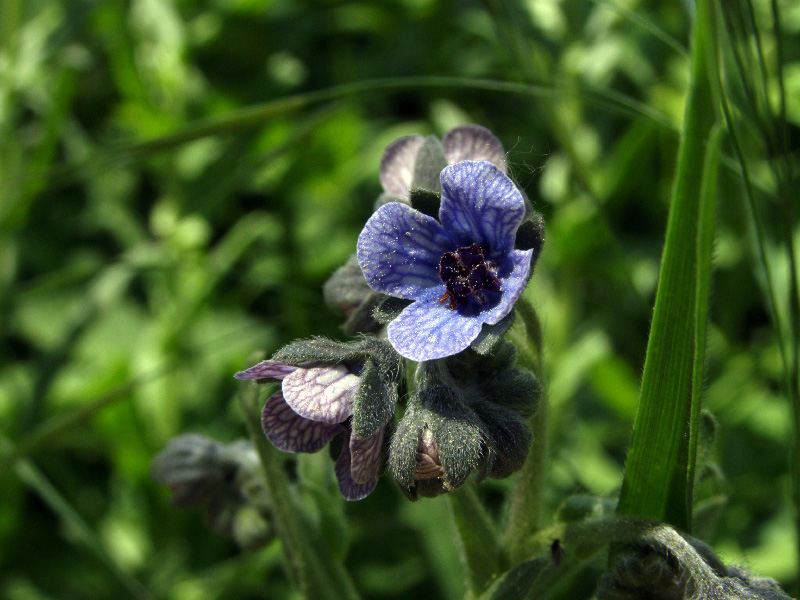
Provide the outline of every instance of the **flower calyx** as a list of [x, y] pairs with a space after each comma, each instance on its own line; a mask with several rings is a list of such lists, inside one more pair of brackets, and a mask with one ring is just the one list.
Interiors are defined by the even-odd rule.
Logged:
[[229, 444], [223, 444], [199, 434], [190, 433], [176, 437], [155, 457], [151, 466], [151, 474], [154, 480], [167, 486], [172, 493], [171, 504], [182, 509], [193, 509], [203, 507], [205, 520], [209, 527], [221, 536], [234, 539], [243, 549], [255, 549], [272, 540], [274, 532], [271, 522], [271, 513], [265, 499], [265, 486], [261, 472], [261, 467], [251, 443], [245, 440], [238, 440]]
[[486, 477], [504, 478], [521, 468], [527, 456], [533, 436], [524, 418], [534, 411], [541, 389], [534, 376], [527, 371], [513, 366], [514, 354], [512, 344], [504, 342], [489, 356], [481, 356], [471, 350], [449, 359], [423, 363], [420, 389], [411, 400], [405, 414], [398, 425], [390, 445], [389, 465], [404, 494], [412, 500], [440, 495], [458, 488], [475, 472], [477, 482]]

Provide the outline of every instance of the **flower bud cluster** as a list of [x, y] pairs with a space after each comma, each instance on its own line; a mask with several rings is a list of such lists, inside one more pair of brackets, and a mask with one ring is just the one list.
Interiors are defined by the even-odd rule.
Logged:
[[682, 600], [688, 598], [695, 600], [791, 600], [775, 580], [754, 576], [738, 566], [726, 566], [708, 546], [698, 540], [675, 533], [671, 537], [655, 535], [644, 541], [628, 545], [619, 551], [612, 562], [611, 570], [600, 578], [596, 594], [598, 600], [636, 600], [642, 598], [656, 598], [666, 600]]
[[479, 481], [487, 477], [502, 479], [519, 469], [526, 459], [532, 437], [524, 418], [535, 412], [541, 389], [538, 381], [529, 371], [513, 366], [514, 346], [502, 341], [490, 355], [482, 356], [471, 350], [448, 359], [422, 364], [422, 382], [410, 401], [405, 414], [399, 423], [390, 447], [389, 465], [402, 490], [409, 499], [415, 500], [419, 497], [432, 497], [459, 488], [474, 471]]
[[205, 519], [209, 527], [222, 536], [234, 539], [242, 548], [253, 549], [262, 546], [272, 539], [273, 533], [270, 514], [265, 499], [265, 490], [259, 462], [252, 444], [244, 439], [225, 445], [198, 434], [185, 434], [173, 439], [155, 458], [151, 467], [152, 477], [169, 488], [172, 494], [172, 504], [181, 509], [194, 509], [203, 507]]

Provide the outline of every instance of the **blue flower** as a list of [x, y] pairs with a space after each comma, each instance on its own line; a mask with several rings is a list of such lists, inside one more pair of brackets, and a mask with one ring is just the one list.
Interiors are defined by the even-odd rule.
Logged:
[[234, 375], [239, 380], [254, 380], [273, 379], [281, 381], [281, 388], [266, 401], [262, 411], [262, 427], [268, 439], [279, 450], [292, 453], [312, 453], [320, 450], [338, 435], [343, 434], [344, 443], [334, 466], [341, 494], [348, 500], [359, 500], [365, 497], [374, 489], [378, 478], [385, 431], [382, 425], [375, 433], [363, 439], [352, 431], [352, 415], [361, 378], [358, 367], [336, 364], [302, 367], [275, 360], [267, 360]]
[[525, 198], [508, 176], [490, 162], [466, 160], [443, 168], [440, 176], [442, 191], [438, 220], [424, 214], [401, 202], [391, 202], [380, 207], [367, 222], [358, 239], [357, 258], [368, 284], [376, 291], [413, 301], [388, 325], [388, 339], [400, 355], [415, 361], [433, 360], [456, 354], [467, 348], [479, 335], [483, 326], [496, 324], [510, 313], [529, 280], [535, 249], [519, 250], [514, 247], [517, 231], [528, 210]]

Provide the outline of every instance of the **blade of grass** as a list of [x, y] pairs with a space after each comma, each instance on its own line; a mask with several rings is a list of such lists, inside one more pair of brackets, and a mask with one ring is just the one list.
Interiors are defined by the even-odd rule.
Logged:
[[259, 125], [278, 115], [297, 110], [319, 103], [363, 94], [399, 91], [410, 88], [458, 88], [509, 93], [527, 96], [560, 99], [565, 95], [584, 94], [594, 103], [616, 108], [626, 114], [632, 113], [649, 118], [667, 129], [674, 129], [674, 125], [667, 116], [653, 108], [632, 98], [606, 90], [516, 83], [487, 79], [441, 76], [421, 76], [389, 78], [359, 81], [278, 99], [236, 111], [222, 118], [192, 126], [182, 131], [131, 146], [126, 150], [132, 153], [166, 150], [201, 137], [235, 131]]
[[584, 96], [590, 104], [628, 116], [642, 116], [670, 132], [676, 131], [675, 125], [665, 114], [638, 100], [613, 91], [574, 86], [552, 86], [484, 79], [444, 76], [418, 76], [363, 80], [276, 99], [230, 112], [223, 117], [209, 119], [189, 126], [179, 131], [142, 142], [122, 141], [104, 146], [81, 163], [54, 168], [47, 177], [48, 189], [62, 187], [95, 170], [134, 162], [149, 157], [154, 153], [170, 150], [195, 140], [209, 136], [233, 133], [262, 125], [275, 117], [306, 109], [317, 104], [353, 97], [362, 99], [371, 94], [384, 94], [411, 89], [466, 89], [559, 100], [577, 95]]
[[708, 60], [713, 44], [714, 5], [708, 0], [698, 2], [698, 16], [694, 27], [691, 54], [691, 80], [686, 102], [684, 121], [656, 298], [636, 417], [618, 508], [619, 513], [664, 520], [685, 531], [691, 528], [691, 471], [693, 416], [698, 408], [692, 406], [700, 398], [693, 398], [693, 371], [696, 360], [698, 301], [705, 294], [698, 289], [699, 266], [698, 234], [701, 223], [704, 169], [716, 168], [716, 163], [705, 165], [708, 138], [715, 119]]
[[630, 9], [611, 0], [593, 0], [595, 3], [604, 5], [612, 9], [643, 29], [672, 49], [681, 57], [688, 57], [688, 53], [684, 46], [675, 38], [653, 21]]
[[[62, 521], [69, 531], [101, 562], [106, 565], [113, 574], [128, 591], [132, 597], [142, 600], [154, 600], [154, 596], [137, 580], [117, 563], [91, 528], [48, 479], [36, 467], [32, 462], [26, 459], [21, 459], [15, 465], [15, 472], [19, 479], [38, 495], [41, 499]], [[6, 438], [0, 436], [0, 450], [7, 451], [11, 444]]]
[[[757, 257], [761, 267], [760, 281], [777, 339], [783, 365], [784, 385], [792, 411], [794, 439], [790, 470], [792, 482], [792, 499], [796, 513], [795, 532], [797, 544], [800, 549], [800, 287], [798, 283], [798, 269], [793, 237], [797, 220], [794, 165], [787, 140], [786, 93], [783, 77], [783, 50], [779, 10], [776, 1], [771, 1], [773, 52], [766, 52], [762, 46], [764, 37], [759, 30], [752, 2], [742, 1], [722, 4], [725, 19], [722, 29], [728, 36], [724, 47], [721, 37], [717, 51], [720, 57], [733, 46], [735, 69], [718, 71], [720, 86], [739, 85], [745, 89], [744, 106], [734, 107], [731, 98], [736, 97], [727, 89], [721, 97], [721, 104], [743, 179], [745, 194], [750, 212]], [[770, 205], [758, 201], [751, 172], [752, 149], [745, 145], [743, 130], [754, 125], [757, 129], [774, 178], [781, 227], [779, 234], [787, 255], [788, 279], [787, 315], [782, 313], [783, 304], [777, 294], [774, 272], [767, 250], [768, 240], [764, 213]], [[765, 60], [768, 55], [775, 57], [774, 72], [778, 87], [777, 114], [769, 100], [769, 71]], [[773, 194], [772, 190], [757, 190], [768, 197]], [[725, 66], [720, 59], [720, 70]]]
[[129, 397], [130, 393], [140, 385], [150, 382], [171, 372], [175, 368], [175, 363], [168, 363], [146, 374], [132, 380], [101, 396], [87, 402], [84, 406], [50, 418], [24, 436], [15, 447], [10, 444], [4, 444], [2, 450], [3, 455], [0, 459], [0, 474], [18, 461], [42, 449], [52, 445], [53, 441], [66, 432], [82, 424], [115, 402]]
[[697, 253], [695, 317], [695, 338], [694, 359], [692, 367], [692, 399], [690, 403], [689, 434], [686, 438], [688, 459], [685, 476], [678, 488], [673, 490], [672, 497], [685, 498], [685, 509], [691, 522], [693, 511], [693, 493], [698, 445], [698, 429], [700, 422], [701, 399], [703, 387], [711, 277], [712, 273], [712, 257], [715, 223], [716, 185], [723, 130], [722, 125], [716, 124], [710, 134], [704, 164], [703, 177], [700, 192], [700, 204], [696, 245]]

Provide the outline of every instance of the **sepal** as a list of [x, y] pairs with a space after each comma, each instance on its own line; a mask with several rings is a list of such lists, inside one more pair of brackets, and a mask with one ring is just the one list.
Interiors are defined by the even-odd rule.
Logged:
[[374, 293], [367, 283], [355, 254], [352, 254], [347, 260], [344, 265], [335, 271], [323, 286], [323, 296], [326, 303], [342, 312], [346, 316], [352, 314], [363, 302], [369, 296]]
[[516, 314], [514, 309], [497, 323], [492, 325], [484, 324], [479, 334], [470, 346], [473, 350], [482, 355], [489, 355], [502, 338], [502, 337], [514, 323]]
[[376, 359], [368, 359], [365, 363], [360, 380], [353, 409], [352, 426], [353, 433], [362, 438], [367, 438], [375, 434], [387, 424], [393, 417], [398, 397], [396, 382], [393, 377], [393, 365], [380, 364]]
[[[438, 385], [421, 390], [410, 404], [396, 431], [390, 446], [389, 465], [402, 490], [410, 499], [415, 500], [419, 497], [434, 497], [460, 487], [479, 465], [484, 453], [482, 424], [475, 413], [449, 387]], [[420, 453], [441, 467], [441, 476], [429, 478], [421, 469]]]
[[383, 325], [387, 324], [399, 316], [404, 309], [414, 301], [381, 294], [380, 299], [377, 303], [372, 313], [373, 318], [379, 323]]
[[321, 337], [315, 337], [301, 340], [296, 340], [281, 348], [274, 354], [271, 360], [306, 368], [322, 365], [332, 365], [351, 362], [356, 362], [364, 358], [364, 353], [358, 348], [356, 344], [340, 342]]
[[409, 190], [415, 190], [422, 189], [437, 193], [441, 193], [440, 173], [448, 164], [442, 144], [435, 136], [427, 137], [417, 153], [414, 165], [414, 172], [411, 185]]
[[515, 241], [515, 248], [519, 250], [533, 250], [531, 260], [532, 270], [543, 248], [545, 233], [543, 217], [539, 212], [533, 212], [521, 223], [517, 231]]
[[535, 413], [538, 407], [542, 391], [540, 383], [533, 373], [524, 368], [514, 367], [506, 370], [501, 374], [487, 381], [484, 390], [487, 397], [498, 403], [514, 410], [523, 417], [528, 417]]
[[522, 418], [514, 411], [494, 403], [486, 401], [476, 403], [472, 408], [482, 422], [482, 433], [486, 441], [487, 451], [484, 461], [484, 469], [487, 476], [496, 479], [503, 479], [520, 469], [526, 460], [532, 440], [532, 432]]

